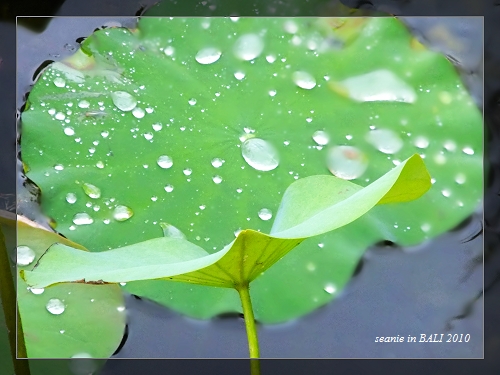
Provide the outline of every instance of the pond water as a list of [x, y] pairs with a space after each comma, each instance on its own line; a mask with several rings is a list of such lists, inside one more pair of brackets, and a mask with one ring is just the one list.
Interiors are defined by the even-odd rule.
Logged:
[[[259, 337], [262, 356], [273, 358], [481, 358], [483, 353], [483, 299], [481, 293], [483, 282], [482, 254], [483, 250], [482, 221], [483, 213], [480, 206], [475, 213], [456, 229], [422, 245], [412, 248], [401, 248], [386, 244], [370, 247], [358, 266], [357, 274], [335, 301], [300, 319], [280, 325], [259, 326]], [[237, 314], [229, 314], [207, 321], [191, 319], [149, 301], [128, 295], [126, 305], [128, 316], [128, 334], [115, 358], [247, 358], [248, 352], [244, 323]], [[21, 27], [18, 31], [18, 108], [22, 105], [24, 93], [28, 91], [37, 68], [45, 60], [59, 60], [73, 53], [78, 46], [75, 39], [87, 35], [108, 20], [91, 18], [53, 19], [43, 33], [35, 34]], [[430, 41], [432, 47], [444, 52], [460, 63], [464, 79], [478, 104], [482, 103], [481, 50], [477, 41], [481, 36], [481, 20], [433, 20], [413, 18], [404, 20]], [[428, 343], [404, 344], [383, 344], [375, 342], [377, 336], [419, 336], [423, 333], [471, 334], [470, 343], [432, 344]], [[19, 212], [47, 224], [33, 200], [33, 195], [23, 187], [23, 179], [18, 177], [18, 196], [22, 200]], [[443, 39], [426, 33], [430, 28], [428, 22], [441, 22], [467, 47], [461, 52], [446, 44]], [[108, 19], [130, 27], [135, 21], [129, 18]]]

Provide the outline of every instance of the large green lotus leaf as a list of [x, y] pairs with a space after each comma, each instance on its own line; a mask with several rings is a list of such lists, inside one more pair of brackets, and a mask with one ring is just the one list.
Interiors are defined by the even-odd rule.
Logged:
[[[58, 232], [96, 252], [159, 237], [160, 222], [169, 222], [186, 234], [186, 238], [213, 253], [231, 241], [239, 229], [248, 228], [268, 233], [283, 192], [294, 179], [332, 172], [365, 186], [417, 151], [424, 158], [434, 184], [424, 198], [395, 207], [381, 206], [348, 226], [305, 242], [251, 285], [257, 320], [265, 322], [283, 321], [306, 313], [333, 299], [347, 282], [366, 247], [384, 238], [402, 245], [412, 245], [445, 232], [469, 215], [482, 199], [482, 119], [451, 63], [443, 56], [423, 48], [397, 19], [299, 19], [239, 18], [188, 19], [143, 18], [135, 30], [117, 28], [98, 31], [86, 39], [80, 51], [67, 61], [51, 64], [30, 93], [27, 109], [23, 114], [22, 155], [29, 176], [42, 190], [42, 209], [55, 220]], [[143, 281], [126, 284], [127, 291], [148, 297], [194, 317], [209, 317], [222, 312], [241, 310], [237, 296], [226, 290], [164, 281]]]
[[[74, 356], [98, 358], [106, 358], [112, 355], [119, 345], [124, 332], [126, 319], [123, 295], [118, 285], [59, 284], [47, 289], [32, 289], [18, 276], [17, 281], [17, 294], [19, 310], [21, 316], [28, 358], [70, 358]], [[83, 249], [81, 246], [56, 234], [19, 221], [17, 229], [18, 257], [18, 270], [30, 269], [39, 259], [48, 247], [55, 243], [60, 243]]]

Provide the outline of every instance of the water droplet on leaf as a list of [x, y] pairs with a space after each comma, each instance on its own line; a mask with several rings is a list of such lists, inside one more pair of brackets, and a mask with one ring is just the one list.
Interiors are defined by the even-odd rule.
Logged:
[[368, 165], [368, 160], [362, 151], [355, 147], [351, 146], [336, 146], [328, 149], [327, 160], [327, 166], [331, 173], [337, 177], [348, 180], [354, 179], [360, 177], [365, 171]]
[[161, 168], [166, 169], [172, 167], [173, 163], [172, 159], [169, 156], [163, 155], [157, 159], [157, 163]]
[[128, 207], [123, 205], [120, 205], [116, 206], [113, 212], [113, 216], [116, 221], [120, 221], [121, 222], [127, 220], [133, 216], [133, 210]]
[[330, 139], [328, 134], [324, 131], [317, 131], [313, 133], [312, 137], [313, 139], [318, 145], [323, 146], [327, 144], [328, 144], [329, 140]]
[[93, 219], [86, 213], [77, 213], [73, 218], [73, 223], [77, 225], [88, 225], [93, 223]]
[[218, 49], [211, 47], [201, 49], [196, 55], [195, 58], [197, 62], [204, 65], [209, 64], [211, 64], [220, 59], [221, 53]]
[[111, 93], [111, 97], [114, 104], [117, 108], [123, 111], [129, 111], [133, 110], [136, 106], [137, 105], [137, 101], [134, 96], [126, 92], [122, 91], [118, 91]]
[[295, 84], [299, 87], [305, 89], [311, 89], [315, 87], [316, 85], [316, 81], [312, 75], [304, 71], [297, 71], [292, 74], [292, 79]]
[[84, 183], [82, 186], [83, 189], [86, 195], [93, 199], [95, 199], [100, 198], [101, 194], [101, 192], [99, 188], [89, 183]]
[[26, 266], [30, 264], [34, 261], [36, 255], [34, 251], [34, 250], [27, 246], [18, 246], [17, 249], [17, 265], [22, 266]]
[[272, 217], [272, 211], [266, 208], [262, 208], [258, 213], [259, 218], [265, 221], [270, 220]]
[[370, 130], [366, 135], [365, 139], [376, 148], [380, 151], [386, 154], [393, 154], [399, 151], [403, 146], [403, 142], [397, 134], [391, 130], [387, 129], [377, 129], [373, 130]]
[[65, 306], [63, 302], [60, 300], [56, 298], [52, 298], [47, 302], [46, 307], [46, 308], [51, 314], [58, 315], [62, 314], [65, 310]]
[[238, 38], [234, 46], [234, 53], [238, 58], [242, 60], [249, 61], [254, 59], [259, 56], [262, 52], [264, 47], [264, 43], [261, 37], [256, 34], [246, 34]]
[[279, 156], [278, 152], [271, 143], [259, 138], [249, 138], [242, 144], [241, 149], [242, 155], [245, 161], [254, 169], [262, 171], [269, 171], [278, 167], [279, 163]]

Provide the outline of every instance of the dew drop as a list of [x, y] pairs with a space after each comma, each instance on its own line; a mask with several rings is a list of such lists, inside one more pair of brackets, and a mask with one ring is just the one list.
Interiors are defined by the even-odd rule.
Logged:
[[73, 223], [77, 225], [88, 225], [93, 223], [93, 219], [86, 213], [77, 213], [73, 218]]
[[132, 209], [126, 206], [122, 205], [117, 205], [119, 206], [116, 206], [113, 212], [113, 216], [116, 221], [120, 221], [121, 222], [127, 220], [133, 216], [133, 212]]
[[187, 168], [183, 170], [183, 174], [187, 176], [191, 175], [192, 173], [192, 169], [188, 168]]
[[165, 191], [169, 193], [173, 191], [174, 189], [175, 188], [171, 185], [166, 185], [164, 188]]
[[452, 152], [456, 150], [456, 145], [453, 141], [449, 140], [444, 143], [444, 148], [448, 151]]
[[139, 119], [143, 118], [145, 115], [145, 111], [141, 108], [139, 107], [135, 107], [132, 111], [133, 116]]
[[129, 111], [133, 110], [136, 106], [137, 105], [137, 101], [134, 96], [126, 92], [122, 91], [118, 91], [111, 93], [111, 97], [114, 104], [117, 108], [123, 111]]
[[101, 135], [103, 138], [107, 138], [109, 136], [109, 132], [107, 131], [103, 131], [102, 133], [101, 131]]
[[152, 140], [154, 136], [153, 135], [151, 132], [147, 132], [149, 133], [144, 133], [143, 135], [146, 140]]
[[444, 197], [448, 197], [452, 194], [451, 193], [449, 190], [445, 189], [443, 190], [441, 191], [443, 192], [441, 192]]
[[188, 100], [189, 105], [194, 106], [197, 102], [198, 101], [194, 98], [192, 98]]
[[298, 25], [293, 21], [291, 20], [286, 20], [288, 21], [285, 21], [283, 26], [285, 31], [288, 33], [293, 34], [297, 33], [298, 29]]
[[63, 302], [60, 300], [56, 298], [52, 298], [47, 302], [46, 307], [46, 308], [51, 314], [58, 315], [62, 314], [65, 310], [65, 306]]
[[207, 64], [211, 64], [215, 62], [220, 58], [221, 54], [220, 50], [217, 49], [212, 47], [208, 47], [202, 49], [196, 54], [195, 59], [198, 63], [205, 65]]
[[214, 158], [211, 162], [211, 163], [214, 168], [218, 168], [222, 166], [224, 162], [225, 161], [219, 158]]
[[163, 126], [161, 125], [163, 124], [157, 123], [156, 123], [152, 125], [153, 130], [157, 132], [161, 130]]
[[217, 175], [212, 178], [212, 179], [215, 184], [220, 184], [222, 181], [222, 177]]
[[34, 251], [34, 250], [27, 246], [18, 246], [17, 249], [17, 265], [22, 266], [26, 266], [30, 264], [34, 261], [36, 255]]
[[292, 79], [295, 84], [299, 87], [305, 89], [311, 89], [315, 87], [316, 85], [316, 81], [312, 75], [304, 71], [297, 71], [292, 74]]
[[29, 288], [29, 289], [33, 294], [38, 295], [42, 294], [44, 292], [44, 288]]
[[64, 128], [64, 133], [69, 136], [73, 136], [75, 133], [74, 129], [71, 127], [68, 127]]
[[82, 186], [83, 189], [86, 195], [88, 195], [90, 198], [95, 199], [100, 198], [101, 194], [101, 192], [99, 188], [89, 183], [84, 183]]
[[458, 184], [464, 184], [466, 180], [466, 178], [465, 174], [461, 173], [457, 174], [455, 178], [455, 182]]
[[100, 169], [102, 169], [106, 166], [105, 165], [102, 161], [98, 161], [96, 164], [96, 167]]
[[156, 196], [152, 196], [151, 199], [153, 202], [157, 201], [158, 197]]
[[186, 239], [186, 237], [183, 232], [176, 227], [172, 225], [167, 223], [161, 222], [159, 224], [163, 231], [165, 237], [175, 238], [182, 239]]
[[56, 164], [54, 167], [54, 169], [59, 171], [64, 170], [64, 166], [60, 164]]
[[256, 34], [245, 34], [236, 40], [234, 47], [234, 53], [236, 57], [242, 60], [249, 61], [254, 59], [259, 56], [262, 52], [264, 47], [264, 43], [261, 37]]
[[278, 152], [271, 143], [259, 138], [249, 138], [241, 146], [242, 155], [245, 161], [254, 169], [262, 171], [269, 171], [278, 167], [279, 163], [279, 156]]
[[359, 177], [366, 171], [368, 164], [368, 159], [361, 150], [353, 146], [336, 146], [328, 149], [327, 160], [327, 166], [331, 173], [337, 177], [348, 180], [354, 179]]
[[173, 163], [172, 159], [169, 156], [163, 155], [157, 159], [157, 163], [161, 168], [166, 169], [172, 167]]
[[431, 229], [431, 225], [429, 223], [425, 223], [421, 225], [421, 228], [423, 232], [427, 232]]
[[61, 121], [65, 119], [66, 117], [66, 115], [61, 112], [57, 112], [54, 117], [58, 120], [62, 120]]
[[393, 101], [411, 103], [415, 102], [416, 98], [416, 94], [412, 87], [407, 84], [393, 73], [388, 70], [382, 69], [379, 70], [343, 80], [340, 83], [348, 93], [349, 97], [357, 101], [365, 102], [368, 101]]
[[267, 55], [266, 57], [266, 61], [269, 63], [274, 63], [276, 60], [276, 56], [272, 55]]
[[335, 293], [337, 289], [336, 288], [334, 284], [330, 283], [326, 284], [328, 285], [325, 285], [324, 289], [327, 293], [331, 294]]
[[275, 90], [271, 90], [267, 93], [272, 97], [274, 97], [276, 95], [277, 91]]
[[318, 243], [318, 247], [323, 248], [324, 247], [324, 243]]
[[60, 87], [64, 87], [66, 83], [64, 79], [60, 77], [56, 77], [53, 82], [55, 86]]
[[474, 150], [470, 147], [465, 147], [461, 150], [466, 154], [468, 155], [472, 155], [474, 154]]
[[164, 51], [165, 55], [170, 56], [172, 56], [174, 54], [175, 50], [175, 48], [171, 46], [168, 46], [164, 48]]
[[329, 136], [325, 131], [319, 131], [321, 130], [314, 132], [312, 136], [313, 140], [319, 145], [322, 146], [327, 145], [330, 139]]
[[306, 267], [308, 271], [312, 272], [316, 270], [316, 265], [314, 263], [310, 262], [309, 262]]
[[78, 103], [78, 107], [84, 109], [89, 108], [90, 104], [87, 100], [82, 100]]
[[427, 148], [429, 144], [429, 140], [427, 138], [420, 136], [416, 138], [415, 137], [414, 144], [417, 148], [423, 149]]
[[238, 80], [242, 80], [245, 76], [245, 73], [241, 71], [238, 71], [234, 73], [234, 77]]
[[365, 139], [376, 148], [380, 151], [386, 154], [393, 154], [399, 151], [403, 146], [403, 142], [397, 134], [391, 130], [387, 129], [376, 129], [368, 132], [366, 135]]
[[73, 193], [68, 193], [66, 196], [66, 201], [71, 204], [74, 204], [77, 200], [77, 198], [75, 194]]
[[259, 218], [265, 221], [267, 221], [271, 219], [272, 217], [272, 211], [266, 208], [262, 208], [258, 213]]

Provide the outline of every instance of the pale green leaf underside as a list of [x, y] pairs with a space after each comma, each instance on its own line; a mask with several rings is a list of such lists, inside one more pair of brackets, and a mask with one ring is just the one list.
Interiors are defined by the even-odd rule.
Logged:
[[171, 237], [156, 238], [132, 245], [98, 253], [84, 252], [62, 244], [56, 244], [49, 248], [33, 271], [23, 271], [22, 275], [30, 286], [43, 287], [56, 283], [76, 281], [95, 282], [99, 281], [114, 283], [164, 278], [203, 285], [232, 288], [250, 282], [275, 263], [306, 238], [325, 233], [348, 224], [364, 214], [377, 204], [411, 201], [424, 194], [431, 186], [430, 177], [420, 156], [416, 154], [365, 188], [332, 176], [311, 176], [295, 182], [286, 190], [270, 236], [253, 230], [242, 230], [234, 241], [215, 254], [210, 254], [201, 248], [181, 238]]

